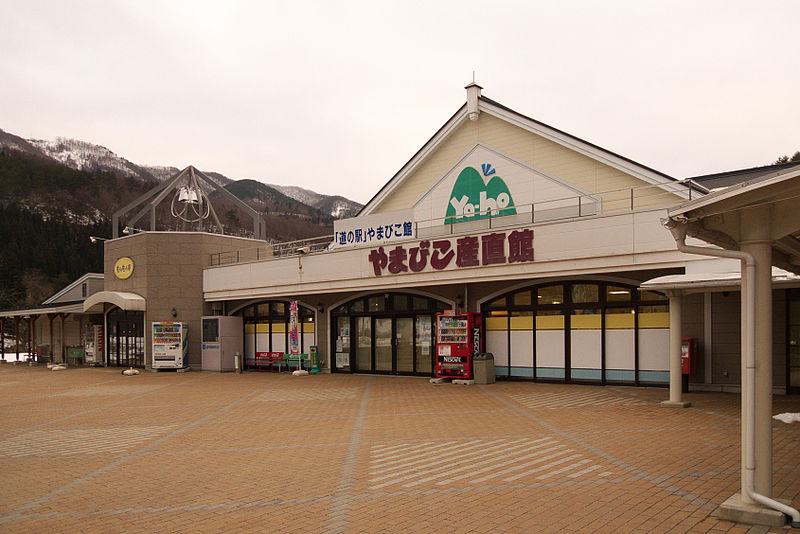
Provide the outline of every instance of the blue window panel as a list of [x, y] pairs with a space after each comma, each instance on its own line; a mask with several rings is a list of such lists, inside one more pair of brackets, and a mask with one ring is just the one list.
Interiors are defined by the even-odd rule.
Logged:
[[539, 367], [541, 368], [536, 368], [536, 378], [552, 378], [565, 379], [565, 372], [563, 368], [543, 368]]
[[508, 376], [508, 369], [510, 369], [506, 366], [495, 366], [495, 376], [498, 377], [504, 377]]
[[595, 380], [600, 381], [602, 377], [601, 369], [571, 369], [571, 379], [588, 380]]
[[511, 367], [511, 376], [533, 378], [533, 368], [523, 367]]
[[669, 383], [669, 371], [646, 371], [642, 370], [644, 371], [639, 371], [639, 380], [644, 382], [659, 383]]
[[607, 369], [605, 375], [606, 373], [606, 380], [617, 381], [631, 382], [635, 382], [635, 371], [631, 370], [613, 370]]

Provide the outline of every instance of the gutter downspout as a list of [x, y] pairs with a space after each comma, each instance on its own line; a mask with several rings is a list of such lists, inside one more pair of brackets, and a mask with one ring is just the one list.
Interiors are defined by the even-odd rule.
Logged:
[[755, 257], [747, 252], [686, 245], [686, 226], [670, 218], [664, 221], [664, 226], [670, 230], [680, 252], [717, 257], [739, 259], [742, 263], [741, 274], [746, 276], [746, 293], [746, 340], [745, 355], [747, 400], [745, 408], [745, 415], [747, 422], [747, 429], [745, 443], [745, 469], [742, 482], [742, 490], [751, 500], [790, 516], [792, 528], [800, 528], [800, 511], [756, 492], [754, 485], [755, 455], [755, 299]]

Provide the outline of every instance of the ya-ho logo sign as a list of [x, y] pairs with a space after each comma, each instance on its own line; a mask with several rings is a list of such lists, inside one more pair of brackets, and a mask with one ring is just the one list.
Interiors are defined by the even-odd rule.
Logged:
[[512, 196], [504, 180], [496, 174], [496, 169], [489, 163], [482, 163], [480, 172], [473, 167], [465, 167], [460, 173], [452, 189], [446, 213], [445, 224], [516, 214]]

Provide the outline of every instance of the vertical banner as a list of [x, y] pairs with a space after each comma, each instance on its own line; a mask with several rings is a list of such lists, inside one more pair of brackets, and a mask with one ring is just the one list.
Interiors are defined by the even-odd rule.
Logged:
[[298, 331], [298, 301], [291, 301], [290, 304], [289, 329], [289, 338], [290, 354], [300, 354], [300, 347]]

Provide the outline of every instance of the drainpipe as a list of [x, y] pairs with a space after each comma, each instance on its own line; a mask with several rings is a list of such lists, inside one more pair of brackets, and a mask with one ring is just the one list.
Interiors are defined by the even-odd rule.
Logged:
[[746, 337], [745, 358], [747, 395], [745, 409], [745, 418], [747, 423], [745, 441], [745, 469], [742, 482], [742, 494], [756, 502], [790, 516], [792, 528], [800, 528], [800, 511], [756, 492], [754, 484], [755, 456], [755, 294], [755, 257], [747, 252], [686, 245], [686, 227], [672, 219], [667, 219], [664, 224], [672, 234], [678, 250], [685, 253], [725, 258], [739, 259], [742, 263], [741, 274], [746, 283], [742, 293], [746, 298], [746, 323], [745, 327]]

